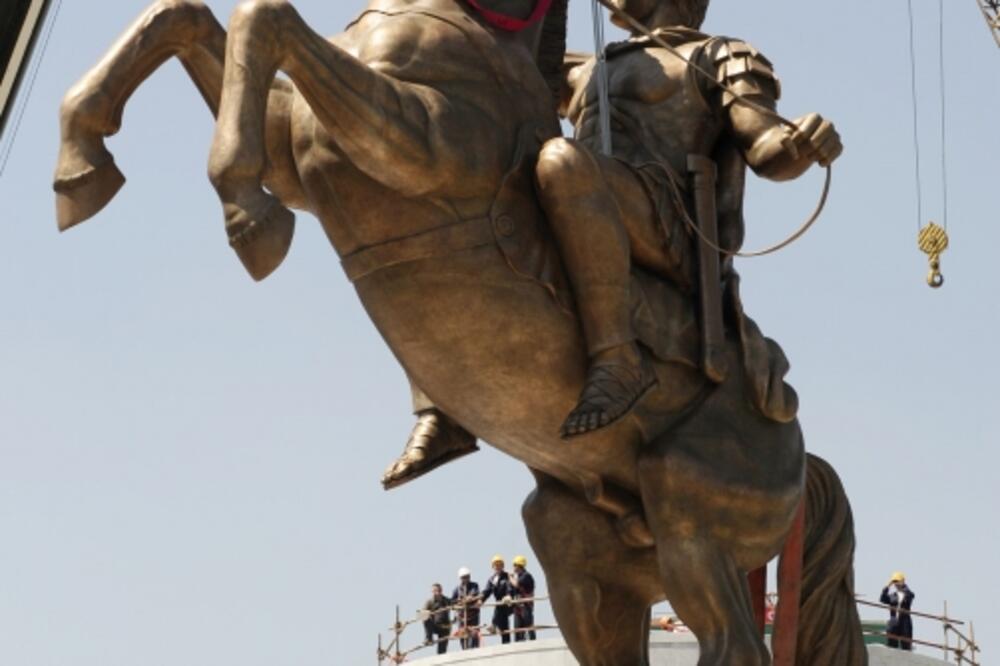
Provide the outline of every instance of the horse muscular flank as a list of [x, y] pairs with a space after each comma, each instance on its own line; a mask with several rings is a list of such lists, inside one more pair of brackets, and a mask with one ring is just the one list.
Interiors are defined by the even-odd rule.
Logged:
[[[753, 621], [746, 575], [779, 553], [800, 504], [807, 501], [806, 553], [799, 664], [864, 664], [864, 651], [850, 590], [854, 541], [847, 500], [831, 468], [805, 455], [799, 424], [767, 419], [749, 405], [740, 370], [719, 385], [710, 384], [697, 367], [656, 358], [657, 385], [628, 417], [578, 440], [562, 441], [559, 425], [581, 390], [587, 358], [578, 320], [535, 193], [533, 166], [544, 142], [561, 134], [555, 108], [565, 43], [566, 0], [555, 0], [544, 21], [531, 22], [534, 0], [374, 0], [344, 32], [328, 40], [312, 31], [287, 1], [251, 0], [237, 6], [225, 31], [205, 5], [192, 0], [161, 0], [146, 10], [104, 57], [65, 97], [61, 113], [62, 140], [55, 181], [59, 227], [64, 230], [96, 214], [125, 183], [103, 141], [118, 130], [124, 105], [139, 84], [170, 57], [178, 57], [217, 119], [208, 172], [221, 198], [229, 241], [251, 276], [262, 280], [282, 262], [292, 239], [295, 207], [318, 217], [367, 311], [406, 371], [439, 407], [470, 432], [530, 466], [538, 481], [523, 510], [528, 536], [548, 579], [554, 610], [572, 653], [583, 666], [648, 665], [648, 608], [666, 598], [699, 639], [702, 666], [725, 664], [752, 666], [772, 663]], [[637, 270], [637, 285], [694, 308], [690, 297]], [[498, 28], [489, 11], [523, 20], [518, 32]], [[729, 336], [730, 367], [741, 369], [739, 343]]]

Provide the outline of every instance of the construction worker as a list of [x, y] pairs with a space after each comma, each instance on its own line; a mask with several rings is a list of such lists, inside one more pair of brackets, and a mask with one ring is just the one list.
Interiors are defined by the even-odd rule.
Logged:
[[[517, 555], [512, 562], [514, 570], [509, 579], [515, 600], [533, 599], [535, 594], [535, 583], [532, 575], [526, 570], [527, 560], [523, 555]], [[533, 601], [524, 601], [514, 605], [514, 635], [515, 641], [536, 640], [536, 633], [534, 629]]]
[[451, 617], [450, 612], [451, 600], [443, 595], [442, 586], [435, 582], [432, 586], [432, 596], [425, 604], [423, 609], [427, 614], [424, 620], [425, 636], [425, 644], [429, 645], [437, 641], [437, 654], [443, 654], [447, 652], [449, 638], [451, 630]]
[[506, 644], [510, 642], [510, 617], [512, 613], [511, 603], [513, 590], [510, 584], [509, 575], [505, 570], [505, 563], [503, 557], [498, 554], [491, 559], [491, 567], [493, 572], [481, 594], [483, 600], [488, 602], [491, 596], [497, 604], [494, 608], [491, 625], [494, 631], [499, 631], [502, 643]]
[[479, 647], [480, 641], [479, 631], [481, 599], [479, 585], [471, 580], [471, 572], [467, 567], [463, 567], [458, 570], [459, 584], [454, 590], [451, 597], [452, 605], [461, 607], [455, 612], [459, 628], [460, 643], [463, 650]]
[[906, 584], [905, 574], [897, 571], [893, 573], [888, 584], [883, 590], [880, 597], [881, 603], [890, 606], [890, 618], [885, 628], [888, 635], [888, 647], [903, 650], [912, 650], [912, 642], [913, 630], [912, 619], [909, 612], [915, 595]]

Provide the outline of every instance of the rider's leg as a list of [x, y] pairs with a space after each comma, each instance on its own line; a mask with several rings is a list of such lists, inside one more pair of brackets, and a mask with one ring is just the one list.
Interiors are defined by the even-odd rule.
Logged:
[[384, 489], [389, 490], [421, 476], [446, 463], [472, 452], [478, 451], [475, 437], [456, 422], [438, 409], [420, 388], [410, 380], [412, 398], [413, 412], [417, 417], [417, 421], [412, 430], [401, 455], [387, 469], [383, 475], [382, 482]]
[[546, 143], [540, 154], [536, 172], [541, 199], [571, 279], [592, 363], [579, 402], [564, 423], [563, 435], [580, 434], [599, 428], [624, 415], [653, 383], [653, 375], [640, 353], [631, 321], [629, 290], [631, 261], [674, 279], [677, 265], [669, 250], [672, 246], [657, 209], [638, 174], [618, 160], [598, 156], [573, 140], [555, 139]]

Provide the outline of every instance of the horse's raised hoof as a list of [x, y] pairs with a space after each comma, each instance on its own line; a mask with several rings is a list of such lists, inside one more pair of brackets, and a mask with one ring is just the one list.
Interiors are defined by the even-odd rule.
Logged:
[[564, 439], [588, 433], [610, 425], [628, 414], [638, 401], [655, 385], [657, 381], [649, 360], [642, 356], [637, 366], [623, 363], [605, 363], [597, 362], [591, 365], [577, 405], [571, 412], [562, 425], [560, 433]]
[[260, 281], [267, 277], [283, 262], [289, 250], [294, 233], [295, 215], [271, 195], [261, 192], [252, 205], [244, 207], [233, 207], [231, 213], [227, 212], [226, 228], [230, 245], [234, 250], [245, 268], [254, 280]]
[[56, 196], [56, 209], [58, 229], [64, 231], [88, 219], [105, 207], [125, 183], [125, 177], [117, 167], [110, 153], [104, 150], [104, 156], [94, 164], [85, 162], [77, 164], [83, 168], [74, 170], [66, 165], [74, 163], [61, 161], [53, 185]]
[[476, 441], [476, 437], [435, 408], [421, 412], [400, 457], [390, 465], [384, 474], [381, 481], [385, 490], [390, 490], [415, 479], [453, 460], [479, 450]]

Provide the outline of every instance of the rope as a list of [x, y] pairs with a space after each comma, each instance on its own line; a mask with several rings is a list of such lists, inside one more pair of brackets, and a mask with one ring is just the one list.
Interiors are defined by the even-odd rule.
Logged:
[[941, 167], [943, 202], [943, 227], [947, 232], [948, 224], [948, 187], [947, 164], [946, 84], [945, 69], [944, 26], [944, 7], [943, 0], [939, 0], [939, 68], [941, 131]]
[[604, 15], [598, 0], [592, 0], [592, 15], [595, 49], [596, 69], [598, 85], [599, 107], [599, 124], [602, 153], [607, 156], [611, 156], [613, 151], [610, 118], [609, 87], [604, 29]]
[[921, 156], [919, 143], [917, 77], [913, 0], [907, 0], [907, 7], [909, 31], [909, 50], [911, 77], [911, 96], [913, 131], [913, 142], [915, 161], [915, 181], [917, 216], [916, 220], [918, 232], [922, 227], [923, 214], [922, 208]]
[[[631, 16], [624, 12], [607, 0], [594, 0], [602, 5], [637, 32], [643, 35], [704, 77], [713, 85], [718, 87], [733, 96], [735, 100], [789, 128], [794, 133], [799, 133], [799, 126], [776, 111], [763, 106], [744, 96], [727, 83], [717, 80], [716, 75], [706, 70], [686, 57], [678, 50]], [[751, 258], [765, 256], [776, 252], [786, 247], [803, 236], [819, 218], [823, 211], [829, 194], [832, 178], [832, 166], [828, 164], [823, 188], [819, 201], [814, 211], [800, 227], [783, 241], [759, 250], [745, 252], [722, 248], [706, 237], [690, 217], [677, 190], [677, 185], [671, 181], [675, 201], [679, 203], [678, 209], [685, 222], [703, 243], [714, 250], [726, 255], [744, 258]]]
[[52, 33], [62, 4], [62, 0], [57, 0], [55, 9], [51, 16], [45, 29], [39, 50], [39, 54], [29, 78], [28, 83], [23, 100], [15, 118], [9, 141], [5, 150], [0, 158], [0, 177], [2, 177], [10, 156], [35, 84]]

